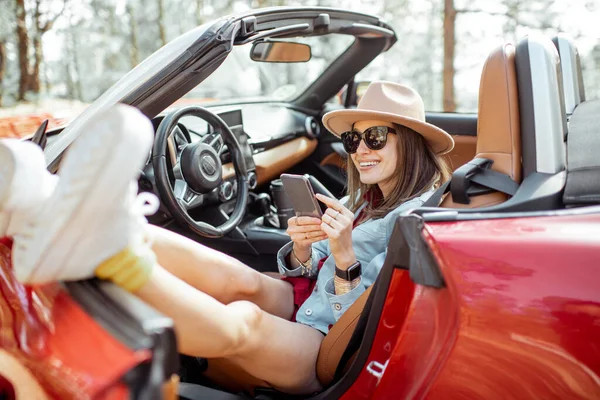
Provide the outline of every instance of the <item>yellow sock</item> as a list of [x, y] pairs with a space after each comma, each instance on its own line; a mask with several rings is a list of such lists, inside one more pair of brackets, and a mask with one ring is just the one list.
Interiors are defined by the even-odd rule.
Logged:
[[103, 262], [96, 268], [95, 273], [97, 277], [101, 279], [110, 280], [119, 286], [130, 292], [134, 292], [140, 289], [148, 280], [155, 262], [155, 257], [151, 256], [141, 256], [135, 253], [128, 247]]

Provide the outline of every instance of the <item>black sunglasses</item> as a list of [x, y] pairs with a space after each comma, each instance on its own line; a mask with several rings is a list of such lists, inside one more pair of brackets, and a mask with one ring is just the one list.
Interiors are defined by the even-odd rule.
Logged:
[[388, 132], [389, 133], [396, 133], [395, 129], [385, 126], [375, 126], [368, 128], [363, 133], [354, 130], [342, 133], [341, 137], [344, 148], [348, 154], [354, 154], [357, 150], [360, 144], [361, 139], [364, 140], [366, 147], [372, 150], [379, 150], [386, 146]]

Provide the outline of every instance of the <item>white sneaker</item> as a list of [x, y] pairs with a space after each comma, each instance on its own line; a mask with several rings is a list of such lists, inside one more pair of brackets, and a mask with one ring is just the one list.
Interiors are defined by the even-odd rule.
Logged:
[[35, 144], [27, 141], [22, 141], [15, 139], [1, 139], [0, 144], [0, 237], [11, 236], [19, 232], [36, 213], [50, 196], [56, 185], [59, 178], [47, 172], [44, 154], [41, 148]]
[[92, 277], [97, 265], [126, 247], [143, 243], [143, 213], [156, 211], [158, 200], [151, 194], [145, 194], [141, 199], [150, 201], [151, 211], [135, 204], [135, 182], [148, 157], [153, 141], [153, 129], [151, 121], [135, 108], [123, 105], [117, 105], [91, 119], [81, 128], [83, 132], [71, 145], [61, 163], [58, 175], [60, 180], [54, 192], [37, 216], [34, 223], [14, 237], [13, 260], [15, 275], [20, 282], [43, 283], [51, 281], [77, 280]]

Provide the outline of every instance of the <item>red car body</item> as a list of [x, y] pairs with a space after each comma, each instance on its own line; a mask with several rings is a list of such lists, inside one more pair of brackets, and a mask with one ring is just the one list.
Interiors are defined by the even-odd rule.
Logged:
[[414, 285], [405, 270], [395, 270], [369, 359], [387, 367], [380, 379], [365, 369], [343, 399], [425, 398], [432, 399], [595, 399], [600, 398], [600, 277], [598, 269], [600, 261], [600, 213], [592, 214], [434, 223], [426, 225], [425, 235], [443, 274], [447, 287], [439, 289]]
[[[28, 370], [50, 398], [63, 399], [129, 399], [127, 388], [119, 382], [121, 377], [135, 366], [148, 359], [151, 355], [145, 350], [131, 351], [102, 328], [67, 294], [62, 285], [57, 283], [31, 287], [20, 284], [13, 275], [10, 259], [11, 239], [0, 239], [0, 348]], [[0, 397], [22, 399], [29, 388], [22, 386], [32, 384], [28, 377], [14, 370], [2, 368], [6, 377], [0, 384]]]

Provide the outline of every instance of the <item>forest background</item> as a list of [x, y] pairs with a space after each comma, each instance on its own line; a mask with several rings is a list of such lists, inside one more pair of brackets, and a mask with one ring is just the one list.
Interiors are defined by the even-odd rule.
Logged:
[[476, 112], [479, 80], [484, 60], [491, 49], [504, 41], [515, 41], [532, 31], [550, 37], [564, 31], [577, 45], [581, 56], [587, 98], [599, 98], [600, 92], [600, 0], [278, 0], [0, 0], [0, 131], [3, 119], [21, 115], [52, 116], [64, 122], [80, 112], [128, 71], [169, 41], [195, 27], [218, 17], [252, 8], [307, 5], [343, 8], [377, 15], [394, 27], [399, 41], [386, 53], [381, 55], [357, 76], [358, 80], [386, 79], [411, 85], [422, 94], [428, 111]]

